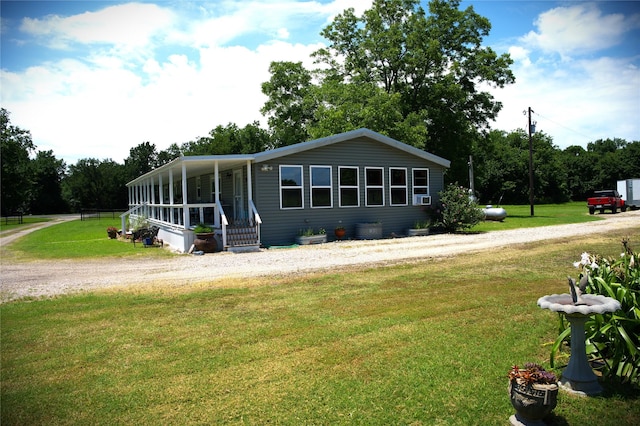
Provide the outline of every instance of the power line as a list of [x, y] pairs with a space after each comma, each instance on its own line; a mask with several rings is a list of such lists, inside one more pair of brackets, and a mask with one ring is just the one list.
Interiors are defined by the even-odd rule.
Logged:
[[586, 135], [577, 131], [576, 130], [566, 126], [551, 119], [533, 111], [530, 111], [533, 113], [538, 116], [551, 122], [570, 131], [586, 138], [590, 141], [593, 141], [597, 139], [590, 136]]

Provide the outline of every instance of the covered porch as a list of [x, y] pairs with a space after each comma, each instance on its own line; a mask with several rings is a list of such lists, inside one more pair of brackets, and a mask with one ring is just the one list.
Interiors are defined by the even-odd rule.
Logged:
[[262, 221], [253, 201], [253, 155], [208, 155], [200, 156], [180, 157], [132, 181], [127, 184], [128, 191], [129, 209], [121, 216], [122, 230], [128, 230], [135, 224], [145, 220], [149, 225], [160, 227], [158, 237], [178, 251], [188, 252], [195, 239], [194, 227], [200, 223], [214, 228], [219, 249], [224, 250], [255, 248], [260, 246], [260, 225]]

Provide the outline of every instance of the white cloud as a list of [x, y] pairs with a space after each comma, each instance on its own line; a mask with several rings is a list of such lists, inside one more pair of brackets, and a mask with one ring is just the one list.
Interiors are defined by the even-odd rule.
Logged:
[[542, 13], [535, 22], [538, 31], [531, 31], [522, 38], [523, 43], [540, 49], [546, 52], [554, 52], [563, 55], [567, 55], [598, 51], [611, 47], [619, 43], [624, 34], [631, 29], [640, 27], [640, 14], [625, 16], [621, 14], [614, 14], [604, 15], [600, 9], [593, 3], [583, 3], [566, 7], [558, 7]]
[[525, 55], [518, 58], [513, 67], [517, 83], [493, 92], [497, 100], [503, 101], [503, 108], [493, 127], [507, 131], [526, 128], [526, 118], [522, 112], [531, 106], [535, 113], [533, 118], [538, 121], [538, 129], [553, 138], [554, 144], [562, 148], [572, 145], [584, 146], [594, 140], [619, 137], [631, 141], [639, 139], [640, 129], [637, 118], [640, 90], [640, 71], [625, 58], [620, 59], [608, 58], [573, 60], [564, 61], [559, 64], [550, 64], [544, 57], [535, 62]]
[[74, 43], [87, 44], [101, 43], [119, 46], [134, 46], [138, 47], [147, 45], [152, 37], [170, 26], [174, 19], [174, 14], [168, 9], [152, 4], [129, 3], [121, 5], [111, 6], [96, 12], [86, 12], [82, 14], [66, 17], [53, 15], [40, 19], [25, 18], [22, 23], [21, 30], [26, 33], [36, 36], [53, 48], [67, 48]]

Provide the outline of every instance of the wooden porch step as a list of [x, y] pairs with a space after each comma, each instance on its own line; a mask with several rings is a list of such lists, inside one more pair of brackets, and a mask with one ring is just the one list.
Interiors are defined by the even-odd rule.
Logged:
[[232, 247], [248, 247], [259, 246], [257, 230], [256, 226], [228, 226], [226, 230], [227, 232], [227, 248]]

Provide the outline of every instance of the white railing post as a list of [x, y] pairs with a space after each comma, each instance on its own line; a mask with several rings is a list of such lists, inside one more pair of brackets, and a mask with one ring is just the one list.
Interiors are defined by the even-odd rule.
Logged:
[[190, 226], [189, 210], [187, 202], [187, 176], [186, 165], [183, 160], [182, 165], [182, 194], [183, 216], [183, 223], [184, 229], [188, 229]]

